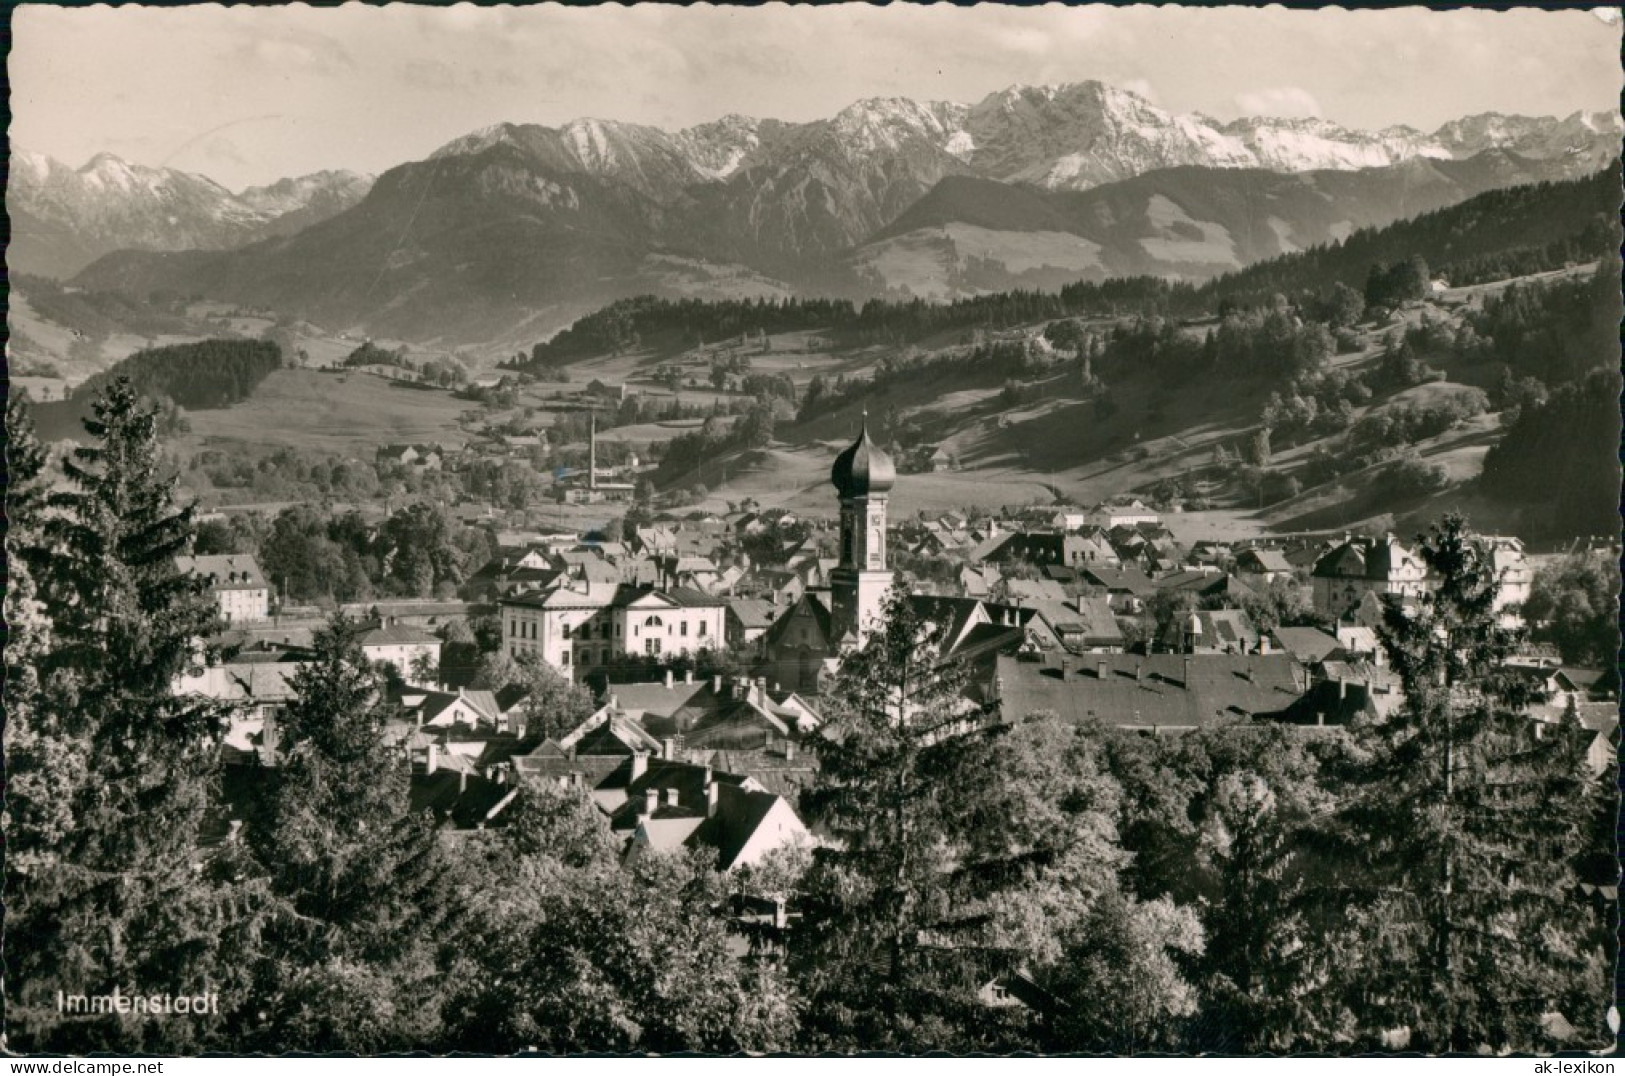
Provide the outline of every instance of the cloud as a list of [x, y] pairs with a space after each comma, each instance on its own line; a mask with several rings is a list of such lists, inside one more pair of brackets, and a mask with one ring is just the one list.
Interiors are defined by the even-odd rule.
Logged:
[[1252, 116], [1314, 117], [1322, 116], [1320, 104], [1308, 91], [1297, 87], [1283, 86], [1266, 88], [1240, 93], [1235, 96], [1235, 103], [1241, 114]]
[[487, 68], [479, 66], [454, 65], [438, 58], [419, 58], [405, 61], [397, 70], [401, 79], [409, 87], [432, 92], [465, 91], [487, 86], [514, 87], [522, 83], [516, 72], [506, 68]]
[[1126, 80], [1120, 83], [1120, 88], [1136, 95], [1154, 104], [1160, 103], [1156, 88], [1147, 80], [1142, 78]]
[[411, 59], [400, 66], [400, 76], [408, 85], [421, 89], [435, 91], [459, 89], [466, 85], [466, 81], [455, 68], [441, 60], [432, 58]]
[[325, 34], [296, 27], [286, 27], [270, 32], [257, 32], [250, 40], [242, 41], [230, 54], [237, 65], [254, 70], [293, 72], [322, 76], [331, 76], [356, 69], [356, 64], [348, 49], [338, 40]]
[[241, 165], [246, 165], [250, 163], [233, 141], [223, 136], [216, 136], [201, 144], [199, 150], [204, 157], [213, 162], [223, 162]]

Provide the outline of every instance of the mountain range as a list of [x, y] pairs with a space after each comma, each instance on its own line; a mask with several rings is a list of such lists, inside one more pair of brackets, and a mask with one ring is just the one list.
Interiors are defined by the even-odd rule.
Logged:
[[[290, 234], [264, 222], [269, 235], [227, 252], [228, 242], [172, 242], [216, 252], [110, 254], [80, 274], [86, 286], [193, 292], [285, 310], [318, 322], [407, 338], [476, 341], [543, 337], [585, 310], [634, 293], [710, 296], [806, 291], [944, 296], [1128, 272], [1152, 272], [1196, 279], [1462, 200], [1483, 190], [1590, 174], [1619, 156], [1619, 116], [1579, 113], [1562, 120], [1486, 115], [1455, 121], [1427, 134], [1404, 126], [1364, 133], [1321, 120], [1250, 117], [1225, 124], [1199, 115], [1174, 115], [1127, 91], [1092, 82], [1056, 87], [1014, 87], [970, 105], [891, 98], [859, 101], [830, 118], [797, 124], [735, 116], [676, 132], [589, 118], [558, 127], [500, 124], [457, 138], [424, 160], [391, 168], [353, 205]], [[16, 204], [33, 212], [26, 186]]]
[[357, 204], [370, 189], [372, 177], [345, 171], [326, 171], [234, 193], [205, 176], [168, 168], [155, 168], [130, 163], [110, 153], [99, 154], [77, 169], [42, 154], [13, 150], [5, 200], [13, 237], [7, 255], [8, 269], [17, 272], [66, 278], [110, 251], [125, 249], [161, 250], [230, 249], [271, 236], [290, 234]]

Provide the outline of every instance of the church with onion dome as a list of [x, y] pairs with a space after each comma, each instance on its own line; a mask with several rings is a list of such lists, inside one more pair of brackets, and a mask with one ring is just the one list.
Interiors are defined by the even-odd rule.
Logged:
[[888, 497], [897, 477], [892, 459], [872, 441], [866, 417], [857, 440], [837, 457], [830, 476], [839, 498], [840, 510], [839, 562], [831, 577], [831, 628], [837, 641], [861, 646], [872, 626], [882, 614], [885, 598], [894, 581], [886, 559]]
[[816, 691], [822, 678], [834, 670], [842, 650], [861, 645], [882, 614], [885, 600], [894, 580], [887, 561], [888, 498], [898, 476], [892, 458], [874, 442], [865, 417], [856, 440], [835, 458], [830, 477], [839, 503], [839, 559], [831, 575], [827, 602], [819, 594], [805, 593], [771, 626], [764, 638], [764, 651], [774, 681], [801, 691]]
[[[835, 458], [830, 476], [839, 505], [839, 555], [827, 595], [806, 591], [767, 629], [762, 642], [763, 662], [757, 671], [782, 688], [802, 693], [817, 693], [838, 668], [842, 652], [862, 645], [880, 623], [895, 578], [888, 563], [887, 542], [889, 500], [898, 475], [893, 459], [871, 438], [866, 415], [855, 440]], [[1034, 640], [1048, 646], [1059, 646], [1059, 640], [1034, 610], [1003, 606], [974, 598], [912, 594], [908, 599], [923, 621], [943, 628], [944, 651], [975, 662]]]

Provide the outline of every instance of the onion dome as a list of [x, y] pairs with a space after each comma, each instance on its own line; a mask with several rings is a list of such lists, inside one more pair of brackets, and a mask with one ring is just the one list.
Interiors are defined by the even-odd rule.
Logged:
[[896, 471], [891, 458], [870, 440], [866, 418], [858, 439], [838, 456], [831, 470], [831, 481], [843, 499], [856, 498], [889, 491], [895, 483]]

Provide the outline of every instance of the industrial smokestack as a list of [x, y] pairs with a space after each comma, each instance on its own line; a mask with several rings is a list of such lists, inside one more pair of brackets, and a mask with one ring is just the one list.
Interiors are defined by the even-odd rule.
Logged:
[[588, 485], [589, 490], [596, 490], [596, 479], [597, 475], [596, 462], [596, 412], [592, 411], [590, 415]]

